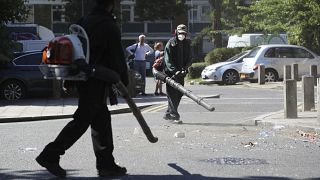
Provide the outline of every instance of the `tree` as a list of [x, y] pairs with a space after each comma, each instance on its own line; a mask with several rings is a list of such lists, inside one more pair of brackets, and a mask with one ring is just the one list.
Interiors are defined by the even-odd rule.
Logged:
[[283, 32], [287, 33], [289, 42], [291, 44], [295, 44], [307, 47], [315, 52], [320, 53], [320, 4], [319, 0], [287, 0], [283, 1], [275, 0], [261, 0], [257, 1], [250, 7], [248, 9], [251, 13], [243, 17], [242, 24], [243, 22], [243, 28], [245, 32], [261, 32], [274, 34]]
[[200, 43], [203, 37], [207, 36], [213, 40], [215, 47], [223, 47], [223, 41], [222, 34], [232, 34], [239, 33], [241, 29], [238, 27], [242, 27], [241, 21], [243, 16], [249, 12], [248, 10], [242, 7], [248, 6], [246, 5], [244, 0], [208, 0], [212, 8], [212, 12], [209, 15], [212, 21], [212, 26], [210, 27], [204, 28], [196, 38], [194, 38], [193, 43], [194, 44]]
[[24, 0], [1, 0], [0, 3], [0, 40], [1, 38], [0, 45], [0, 63], [2, 63], [8, 60], [11, 56], [11, 52], [10, 50], [14, 48], [14, 44], [9, 38], [9, 36], [5, 28], [5, 24], [9, 22], [10, 21], [21, 21], [25, 19], [28, 13], [28, 11], [25, 5], [24, 4]]
[[185, 2], [185, 0], [167, 0], [163, 1], [155, 0], [136, 0], [135, 11], [136, 15], [137, 15], [139, 20], [141, 21], [145, 21], [166, 20], [172, 20], [173, 22], [172, 27], [173, 25], [173, 30], [179, 24], [186, 24], [187, 22], [187, 17], [188, 7]]

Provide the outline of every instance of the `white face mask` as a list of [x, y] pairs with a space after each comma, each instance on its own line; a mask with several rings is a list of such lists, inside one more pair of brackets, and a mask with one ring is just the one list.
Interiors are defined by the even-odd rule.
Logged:
[[178, 34], [178, 38], [181, 42], [182, 41], [185, 39], [185, 35], [183, 34]]

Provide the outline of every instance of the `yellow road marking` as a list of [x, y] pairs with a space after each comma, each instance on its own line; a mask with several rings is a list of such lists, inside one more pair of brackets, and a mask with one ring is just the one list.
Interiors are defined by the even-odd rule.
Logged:
[[142, 113], [151, 112], [156, 112], [161, 110], [167, 108], [167, 104], [160, 104], [162, 105], [158, 105], [152, 108], [149, 108], [142, 111]]

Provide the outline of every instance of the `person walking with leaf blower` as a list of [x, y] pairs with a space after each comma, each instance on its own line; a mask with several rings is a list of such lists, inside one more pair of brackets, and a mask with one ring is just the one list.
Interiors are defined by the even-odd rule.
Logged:
[[[73, 116], [73, 120], [66, 125], [54, 141], [48, 144], [36, 159], [37, 162], [55, 176], [62, 177], [66, 177], [66, 171], [59, 164], [60, 158], [86, 131], [91, 126], [91, 134], [94, 152], [96, 157], [96, 167], [99, 176], [104, 176], [125, 175], [127, 171], [126, 168], [118, 166], [115, 162], [113, 154], [114, 149], [111, 122], [111, 115], [106, 103], [106, 97], [110, 97], [110, 105], [117, 103], [116, 93], [112, 89], [112, 83], [117, 83], [120, 79], [126, 86], [128, 83], [128, 71], [121, 43], [121, 34], [112, 14], [113, 9], [115, 6], [115, 0], [96, 0], [96, 5], [90, 14], [79, 23], [86, 31], [88, 35], [90, 43], [90, 52], [89, 65], [99, 67], [108, 68], [116, 72], [111, 79], [110, 83], [91, 76], [85, 81], [77, 82], [76, 84], [79, 94], [78, 108]], [[63, 87], [67, 90], [71, 87]]]
[[[191, 51], [191, 41], [188, 39], [186, 39], [187, 33], [187, 28], [183, 23], [177, 26], [175, 32], [175, 36], [170, 39], [167, 43], [165, 48], [164, 63], [165, 61], [164, 71], [169, 77], [173, 78], [176, 82], [181, 84], [183, 87], [184, 83], [184, 78], [187, 72], [188, 67], [192, 64], [191, 60], [192, 56]], [[178, 112], [178, 107], [182, 98], [183, 94], [169, 85], [167, 83], [166, 89], [168, 100], [168, 107], [163, 118], [166, 120], [173, 120], [174, 123], [181, 124], [180, 116]]]

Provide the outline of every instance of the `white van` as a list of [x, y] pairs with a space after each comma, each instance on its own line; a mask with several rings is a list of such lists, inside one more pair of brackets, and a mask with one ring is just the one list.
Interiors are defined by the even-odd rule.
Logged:
[[229, 37], [228, 42], [227, 48], [244, 47], [252, 46], [256, 46], [264, 44], [288, 44], [287, 38], [286, 34], [273, 35], [269, 34], [268, 35], [260, 34], [244, 34], [240, 35], [233, 35]]
[[35, 24], [6, 24], [6, 29], [11, 39], [21, 44], [21, 51], [24, 52], [30, 51], [41, 50], [47, 45], [49, 41], [55, 37], [54, 33], [49, 29], [43, 26]]

